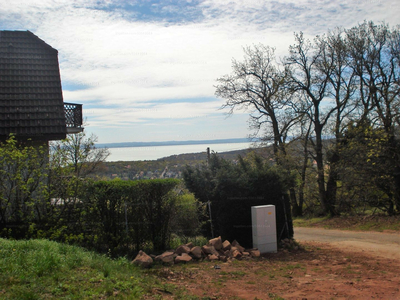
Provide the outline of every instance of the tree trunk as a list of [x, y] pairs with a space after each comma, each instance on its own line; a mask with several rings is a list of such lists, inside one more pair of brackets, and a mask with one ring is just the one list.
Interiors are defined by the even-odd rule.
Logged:
[[[327, 200], [327, 196], [325, 186], [325, 175], [324, 168], [323, 155], [322, 148], [323, 150], [322, 141], [322, 128], [321, 124], [317, 121], [315, 121], [314, 124], [315, 128], [316, 142], [315, 149], [316, 155], [315, 159], [317, 164], [317, 179], [319, 198], [320, 203], [322, 207], [322, 214], [326, 215], [330, 214], [331, 210], [332, 210]], [[315, 110], [316, 115], [316, 119], [318, 121], [318, 116], [319, 112], [317, 106]]]
[[338, 154], [337, 147], [336, 145], [335, 148], [332, 153], [330, 159], [330, 170], [326, 189], [327, 203], [329, 204], [330, 210], [329, 212], [331, 216], [337, 215], [337, 212], [335, 208], [337, 197], [337, 188], [338, 174], [336, 168], [336, 164], [339, 160], [340, 158]]
[[302, 210], [302, 203], [297, 202], [297, 199], [295, 190], [292, 186], [289, 190], [290, 201], [291, 203], [292, 209], [292, 213], [293, 217], [299, 217], [303, 215]]
[[329, 214], [332, 216], [338, 215], [337, 214], [335, 207], [337, 194], [337, 174], [335, 170], [331, 170], [330, 174], [329, 175], [327, 183], [326, 196], [326, 200], [328, 204], [329, 210]]

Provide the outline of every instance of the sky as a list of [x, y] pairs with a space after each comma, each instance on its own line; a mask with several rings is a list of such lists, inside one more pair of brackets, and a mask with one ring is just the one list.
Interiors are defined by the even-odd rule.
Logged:
[[231, 117], [221, 107], [226, 100], [215, 97], [216, 79], [232, 73], [232, 59], [243, 60], [243, 47], [261, 44], [275, 47], [278, 59], [288, 54], [288, 46], [294, 43], [294, 33], [302, 31], [306, 37], [311, 38], [340, 26], [350, 28], [366, 20], [377, 23], [384, 22], [392, 26], [399, 24], [400, 6], [396, 0], [349, 0], [345, 1], [291, 0], [287, 1], [247, 0], [221, 0], [217, 1], [201, 0], [130, 0], [15, 0], [2, 2], [0, 9], [0, 30], [29, 30], [58, 51], [64, 101], [83, 104], [86, 134], [96, 134], [99, 143], [198, 140], [234, 138], [244, 138], [251, 134], [248, 123], [249, 111], [236, 111]]

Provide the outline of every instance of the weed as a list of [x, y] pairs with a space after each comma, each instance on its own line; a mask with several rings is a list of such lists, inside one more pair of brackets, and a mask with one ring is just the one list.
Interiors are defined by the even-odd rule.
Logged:
[[273, 293], [268, 293], [268, 297], [269, 295], [270, 299], [277, 300], [283, 300], [285, 299]]
[[262, 276], [265, 276], [269, 274], [269, 272], [263, 269], [259, 269], [254, 272], [256, 275]]

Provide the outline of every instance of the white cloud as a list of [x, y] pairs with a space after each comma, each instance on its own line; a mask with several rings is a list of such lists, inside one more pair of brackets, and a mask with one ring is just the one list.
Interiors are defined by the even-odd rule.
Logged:
[[[384, 21], [393, 25], [397, 22], [400, 9], [395, 1], [373, 1], [369, 0], [347, 1], [316, 1], [306, 0], [286, 1], [238, 0], [202, 1], [195, 7], [187, 8], [183, 13], [176, 11], [177, 6], [167, 2], [152, 8], [154, 12], [192, 16], [203, 15], [194, 21], [174, 23], [161, 21], [141, 20], [138, 12], [124, 10], [122, 1], [77, 0], [73, 1], [49, 0], [28, 1], [24, 0], [13, 0], [2, 4], [0, 8], [0, 23], [10, 29], [29, 29], [53, 47], [58, 49], [65, 101], [83, 103], [88, 108], [92, 126], [99, 128], [125, 126], [142, 123], [147, 125], [150, 118], [155, 125], [157, 119], [167, 115], [176, 116], [170, 119], [177, 124], [187, 117], [220, 114], [217, 110], [223, 100], [199, 103], [182, 102], [182, 99], [213, 98], [215, 79], [231, 72], [231, 58], [242, 59], [242, 46], [263, 43], [277, 48], [277, 56], [285, 56], [289, 44], [293, 43], [293, 32], [304, 31], [305, 35], [311, 38], [337, 26], [351, 27], [365, 20]], [[158, 104], [157, 111], [148, 112], [138, 109], [150, 101], [154, 103], [167, 99], [179, 99], [180, 103]], [[101, 142], [115, 138], [98, 133]], [[193, 130], [194, 125], [186, 124], [187, 130]], [[229, 130], [230, 137], [236, 133]]]

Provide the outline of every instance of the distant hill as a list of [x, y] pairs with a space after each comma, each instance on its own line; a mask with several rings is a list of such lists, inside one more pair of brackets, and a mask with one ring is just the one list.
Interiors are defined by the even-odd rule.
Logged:
[[[99, 169], [96, 170], [94, 175], [103, 179], [110, 179], [119, 178], [125, 180], [150, 179], [161, 178], [182, 178], [182, 171], [187, 165], [194, 166], [206, 163], [207, 159], [207, 152], [200, 152], [198, 153], [194, 153], [173, 155], [155, 160], [137, 161], [128, 161], [104, 162]], [[224, 152], [218, 152], [218, 156], [228, 160], [236, 160], [239, 154], [243, 156], [252, 151], [265, 154], [268, 153], [267, 148], [258, 148], [256, 149], [247, 149]]]
[[176, 141], [152, 142], [134, 142], [112, 143], [100, 143], [96, 144], [96, 147], [101, 148], [110, 148], [133, 147], [146, 147], [161, 146], [184, 145], [214, 144], [237, 143], [246, 143], [255, 141], [248, 138], [236, 138], [232, 139], [227, 139], [205, 140], [198, 140]]

